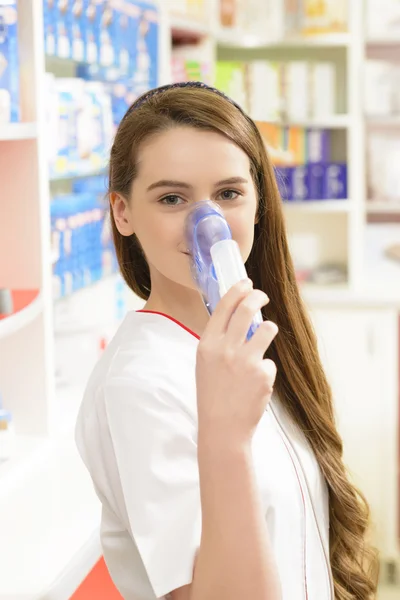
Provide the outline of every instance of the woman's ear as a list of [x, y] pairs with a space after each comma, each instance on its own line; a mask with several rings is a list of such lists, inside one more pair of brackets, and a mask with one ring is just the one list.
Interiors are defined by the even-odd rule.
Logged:
[[116, 192], [112, 192], [110, 195], [110, 202], [111, 208], [116, 226], [120, 234], [124, 236], [131, 236], [134, 232], [133, 226], [131, 220], [131, 216], [128, 204], [125, 198]]

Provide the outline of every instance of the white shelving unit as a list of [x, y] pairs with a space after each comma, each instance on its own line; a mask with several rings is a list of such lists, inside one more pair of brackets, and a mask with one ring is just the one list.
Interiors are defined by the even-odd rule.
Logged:
[[[0, 285], [14, 289], [37, 290], [36, 300], [22, 310], [0, 322], [0, 389], [7, 407], [13, 412], [18, 438], [17, 459], [0, 466], [0, 498], [2, 534], [0, 538], [1, 565], [7, 564], [13, 533], [7, 524], [22, 495], [34, 494], [36, 506], [40, 506], [40, 481], [46, 494], [53, 497], [55, 504], [45, 503], [39, 513], [44, 535], [51, 534], [44, 512], [59, 515], [51, 523], [59, 535], [66, 535], [69, 544], [65, 553], [57, 553], [51, 561], [53, 546], [62, 545], [61, 538], [47, 540], [41, 548], [50, 562], [45, 574], [46, 582], [38, 580], [39, 566], [35, 556], [29, 568], [29, 579], [21, 583], [18, 571], [7, 571], [7, 589], [0, 583], [0, 600], [5, 600], [13, 586], [28, 600], [40, 600], [41, 583], [50, 590], [62, 569], [75, 564], [79, 550], [88, 547], [75, 579], [68, 576], [64, 591], [57, 588], [57, 598], [65, 600], [100, 556], [96, 527], [98, 520], [98, 503], [89, 490], [70, 441], [73, 421], [82, 390], [78, 382], [56, 391], [55, 345], [85, 353], [85, 335], [79, 315], [91, 313], [93, 327], [112, 309], [115, 279], [107, 280], [55, 305], [52, 298], [51, 268], [53, 260], [50, 243], [50, 184], [47, 165], [44, 84], [45, 67], [42, 4], [39, 0], [20, 0], [19, 21], [21, 76], [21, 123], [0, 126], [0, 179], [2, 183], [0, 202]], [[342, 311], [368, 310], [389, 311], [388, 323], [393, 324], [400, 304], [400, 295], [375, 292], [367, 298], [364, 293], [362, 265], [365, 215], [374, 208], [365, 202], [365, 125], [362, 110], [362, 85], [360, 65], [364, 59], [362, 2], [350, 2], [349, 34], [269, 42], [237, 31], [223, 31], [217, 25], [217, 0], [209, 0], [209, 16], [204, 22], [182, 15], [169, 16], [167, 3], [160, 0], [160, 84], [171, 82], [171, 39], [183, 38], [203, 46], [210, 59], [290, 58], [298, 55], [312, 59], [316, 54], [338, 63], [346, 88], [344, 95], [345, 113], [329, 119], [292, 124], [329, 129], [341, 137], [339, 146], [349, 165], [348, 199], [342, 200], [284, 204], [290, 230], [313, 227], [327, 238], [327, 257], [339, 238], [342, 242], [340, 250], [348, 265], [348, 282], [346, 286], [309, 286], [304, 289], [304, 298], [311, 308], [321, 311], [326, 306]], [[84, 501], [80, 507], [66, 507], [57, 495], [57, 484], [73, 502], [67, 492], [77, 486], [84, 487]], [[35, 555], [36, 540], [25, 540], [20, 528], [15, 543], [26, 543]], [[71, 525], [70, 535], [59, 524], [64, 517], [60, 507], [67, 510]], [[392, 356], [389, 373], [395, 373], [397, 356]], [[380, 40], [378, 46], [393, 47], [394, 41]], [[58, 478], [61, 468], [69, 474], [64, 483]], [[114, 327], [111, 323], [101, 326], [101, 331]], [[394, 543], [392, 539], [388, 554], [392, 555]], [[56, 341], [54, 326], [55, 319], [58, 325]], [[132, 305], [139, 306], [140, 302], [133, 298]], [[322, 336], [329, 327], [321, 327]], [[36, 526], [34, 535], [41, 533]]]

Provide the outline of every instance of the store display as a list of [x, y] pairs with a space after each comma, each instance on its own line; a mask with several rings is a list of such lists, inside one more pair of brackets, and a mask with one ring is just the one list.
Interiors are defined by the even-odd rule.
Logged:
[[175, 83], [186, 81], [201, 81], [213, 86], [213, 68], [208, 56], [203, 52], [201, 48], [194, 47], [191, 45], [180, 45], [173, 48], [171, 61], [171, 74], [172, 82]]
[[111, 97], [105, 85], [99, 82], [88, 82], [78, 78], [56, 78], [48, 73], [47, 78], [48, 113], [49, 151], [50, 172], [52, 177], [89, 173], [103, 167], [110, 150], [114, 132]]
[[80, 63], [95, 66], [90, 76], [105, 81], [117, 81], [122, 78], [133, 78], [141, 91], [157, 78], [158, 32], [159, 15], [155, 4], [139, 0], [126, 0], [105, 2], [105, 0], [61, 0], [57, 2], [43, 0], [44, 18], [45, 47], [47, 53], [65, 59], [71, 59]]
[[242, 107], [245, 111], [249, 111], [249, 106], [248, 89], [246, 83], [246, 64], [241, 62], [218, 61], [216, 65], [215, 80], [215, 86], [226, 94]]
[[372, 116], [396, 114], [400, 114], [400, 65], [395, 62], [390, 62], [382, 60], [370, 60], [366, 61], [364, 74], [364, 108], [367, 115]]
[[302, 30], [304, 34], [308, 35], [333, 33], [346, 31], [347, 27], [347, 16], [348, 0], [303, 0], [303, 12], [302, 19], [303, 23]]
[[347, 30], [347, 20], [348, 0], [220, 0], [220, 19], [222, 27], [232, 27], [241, 31], [261, 36], [270, 40], [277, 40], [300, 35], [316, 35], [343, 32]]
[[370, 131], [367, 140], [367, 176], [368, 198], [372, 201], [399, 203], [400, 199], [400, 172], [399, 168], [400, 160], [400, 141], [397, 132], [392, 130], [384, 130], [380, 131]]
[[66, 296], [116, 271], [117, 265], [111, 239], [110, 229], [105, 204], [98, 192], [105, 183], [90, 181], [86, 184], [82, 183], [79, 187], [80, 193], [67, 194], [54, 197], [51, 203], [51, 223], [52, 249], [57, 258], [53, 268], [53, 290], [55, 298]]
[[336, 115], [336, 68], [334, 63], [324, 62], [289, 61], [285, 62], [258, 60], [246, 63], [232, 62], [218, 62], [216, 72], [216, 87], [230, 95], [249, 112], [253, 119], [265, 121], [286, 121], [299, 122], [314, 118], [328, 118]]
[[18, 44], [18, 29], [17, 6], [16, 0], [0, 0], [0, 123], [15, 122], [19, 121], [20, 117], [19, 98], [19, 67]]
[[256, 122], [264, 140], [270, 156], [275, 166], [276, 177], [281, 196], [284, 201], [330, 200], [347, 198], [347, 167], [345, 163], [332, 162], [330, 156], [330, 131], [321, 129], [308, 129], [300, 127], [284, 127], [263, 122]]

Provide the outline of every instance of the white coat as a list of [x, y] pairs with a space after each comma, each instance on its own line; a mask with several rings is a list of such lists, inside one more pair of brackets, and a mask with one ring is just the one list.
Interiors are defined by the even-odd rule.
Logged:
[[[130, 312], [97, 365], [89, 381], [79, 415], [76, 430], [76, 441], [102, 504], [101, 541], [105, 559], [112, 578], [125, 600], [152, 600], [164, 598], [173, 590], [191, 582], [195, 554], [200, 542], [201, 512], [197, 458], [197, 420], [195, 366], [198, 337], [165, 315], [142, 312]], [[253, 439], [253, 459], [267, 525], [281, 581], [283, 600], [334, 600], [329, 559], [329, 523], [327, 486], [314, 455], [303, 434], [293, 422], [277, 398], [273, 398], [262, 418]]]

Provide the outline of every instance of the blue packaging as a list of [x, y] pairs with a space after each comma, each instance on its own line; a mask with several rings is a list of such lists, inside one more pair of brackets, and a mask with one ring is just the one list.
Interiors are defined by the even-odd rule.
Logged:
[[276, 179], [280, 195], [283, 201], [291, 201], [293, 197], [292, 182], [292, 175], [293, 167], [281, 166], [275, 167]]
[[56, 6], [55, 8], [56, 0], [43, 0], [43, 14], [44, 24], [45, 46], [45, 53], [50, 56], [54, 56], [56, 53], [56, 23], [55, 14]]
[[105, 0], [100, 7], [97, 33], [98, 35], [98, 44], [99, 64], [103, 67], [109, 68], [116, 65], [115, 56], [115, 33], [117, 22], [117, 14], [109, 0]]
[[85, 59], [85, 0], [71, 0], [70, 5], [69, 23], [70, 27], [70, 33], [69, 33], [71, 48], [71, 57], [74, 61], [81, 62]]
[[331, 163], [325, 166], [324, 191], [324, 199], [347, 199], [347, 164], [343, 163]]
[[323, 200], [325, 192], [324, 191], [325, 181], [326, 165], [320, 164], [310, 164], [307, 166], [308, 170], [308, 179], [309, 195], [308, 200]]
[[292, 167], [291, 179], [292, 187], [292, 201], [303, 201], [309, 199], [309, 182], [308, 169], [307, 165], [303, 165], [299, 166]]
[[84, 37], [84, 59], [86, 63], [91, 64], [98, 63], [98, 30], [101, 13], [101, 5], [99, 0], [85, 0], [84, 5], [83, 25]]
[[325, 164], [330, 162], [330, 131], [321, 129], [308, 129], [306, 133], [306, 162], [310, 164]]
[[140, 10], [139, 16], [136, 23], [136, 33], [134, 39], [136, 39], [135, 50], [135, 64], [133, 78], [135, 86], [135, 92], [139, 95], [152, 88], [157, 86], [159, 65], [158, 56], [158, 43], [159, 13], [155, 7], [151, 7], [141, 2], [133, 2]]
[[20, 118], [19, 95], [20, 90], [19, 81], [18, 31], [17, 9], [15, 0], [2, 1], [0, 5], [0, 100], [1, 120], [4, 121], [18, 122]]
[[71, 18], [70, 4], [73, 0], [57, 0], [55, 7], [55, 19], [56, 41], [56, 54], [59, 58], [68, 59], [72, 58], [71, 50], [70, 27], [70, 16]]

